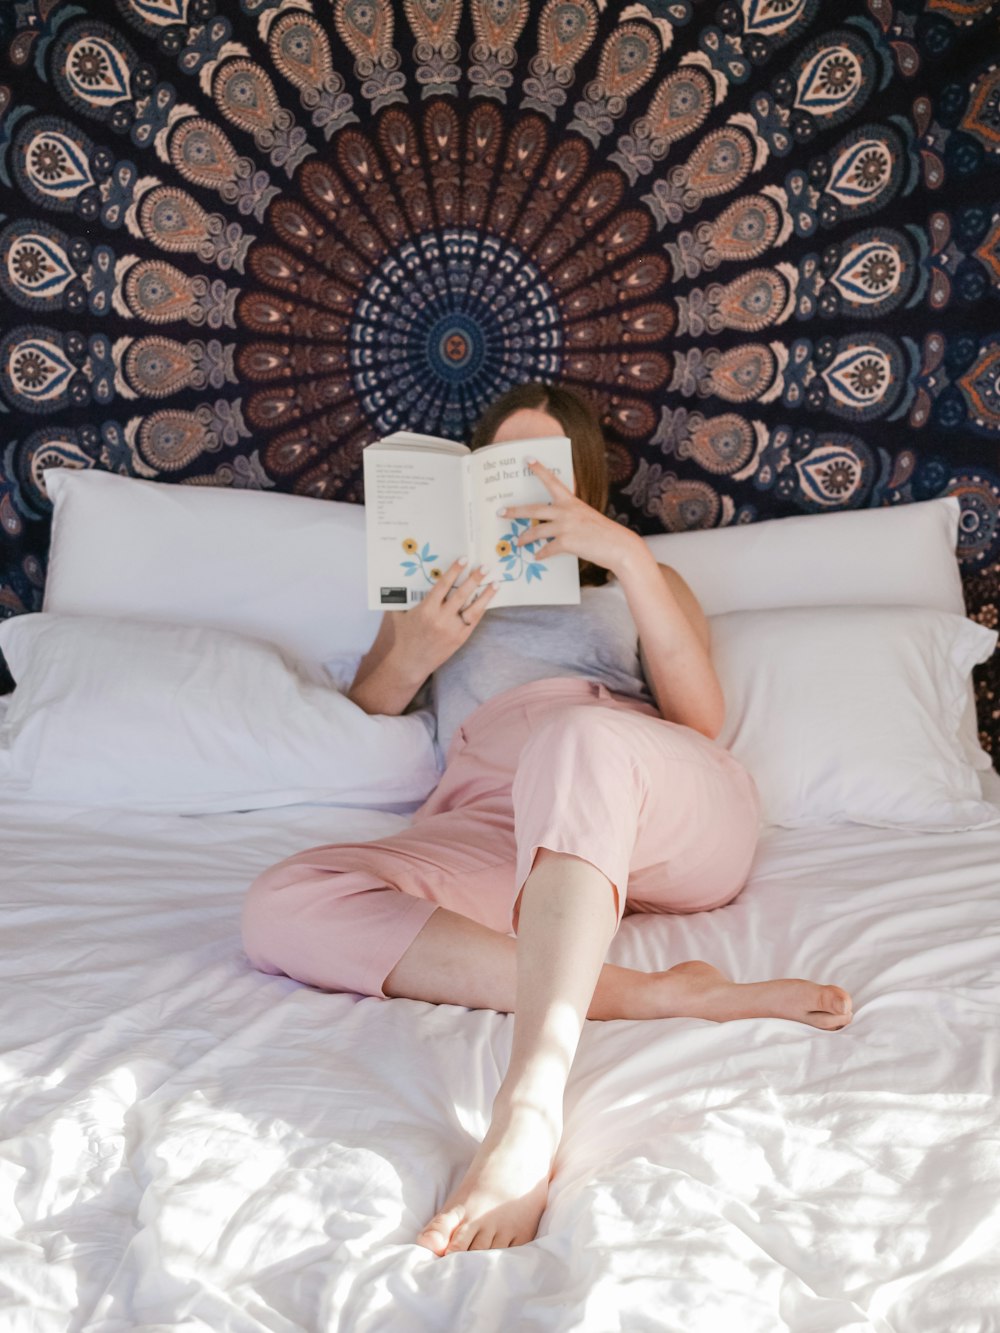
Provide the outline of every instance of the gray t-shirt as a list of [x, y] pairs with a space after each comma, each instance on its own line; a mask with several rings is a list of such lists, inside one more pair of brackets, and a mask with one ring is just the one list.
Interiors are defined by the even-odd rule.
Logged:
[[506, 690], [533, 680], [567, 676], [597, 680], [616, 693], [654, 702], [641, 668], [638, 650], [638, 633], [623, 590], [613, 578], [603, 586], [583, 586], [580, 605], [491, 608], [485, 612], [473, 635], [434, 673], [431, 682], [431, 700], [437, 720], [437, 741], [445, 754], [457, 728], [481, 703]]

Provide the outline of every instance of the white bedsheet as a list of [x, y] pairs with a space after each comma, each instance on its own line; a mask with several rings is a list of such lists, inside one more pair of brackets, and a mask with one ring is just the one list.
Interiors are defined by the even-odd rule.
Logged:
[[520, 1249], [436, 1258], [410, 1241], [462, 1172], [484, 1128], [509, 1048], [512, 1019], [488, 1012], [326, 994], [251, 970], [239, 947], [238, 918], [243, 889], [259, 868], [309, 844], [394, 830], [403, 816], [308, 807], [191, 819], [17, 806], [0, 811], [5, 938], [0, 970], [4, 1094], [0, 1154], [0, 1325], [11, 1333], [150, 1329], [480, 1333], [565, 1330], [689, 1333], [982, 1333], [1000, 1328], [1000, 1149], [997, 1116], [1000, 974], [1000, 829], [926, 836], [859, 828], [767, 833], [749, 886], [733, 906], [699, 917], [626, 919], [611, 959], [649, 969], [700, 956], [746, 980], [784, 973], [840, 982], [855, 994], [855, 1023], [834, 1035], [780, 1020], [587, 1024], [570, 1090], [565, 1138], [538, 1240]]

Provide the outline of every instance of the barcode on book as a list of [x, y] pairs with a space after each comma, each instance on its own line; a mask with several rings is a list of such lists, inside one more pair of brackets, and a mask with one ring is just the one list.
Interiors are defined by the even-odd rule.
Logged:
[[404, 587], [392, 587], [380, 586], [380, 604], [385, 605], [407, 605], [407, 589]]

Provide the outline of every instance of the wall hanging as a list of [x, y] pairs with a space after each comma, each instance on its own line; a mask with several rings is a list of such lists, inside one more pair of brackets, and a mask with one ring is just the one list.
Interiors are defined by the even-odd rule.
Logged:
[[[821, 5], [818, 0], [730, 0], [726, 3], [488, 0], [101, 0], [23, 0], [0, 8], [0, 615], [41, 607], [50, 507], [40, 476], [46, 466], [98, 467], [167, 483], [253, 487], [361, 502], [361, 448], [397, 427], [463, 436], [490, 397], [526, 378], [559, 379], [597, 396], [611, 441], [612, 514], [643, 534], [957, 494], [962, 502], [961, 549], [970, 613], [995, 626], [1000, 602], [1000, 32], [996, 5], [977, 0], [879, 0]], [[983, 668], [977, 680], [983, 741], [1000, 758], [1000, 670]]]

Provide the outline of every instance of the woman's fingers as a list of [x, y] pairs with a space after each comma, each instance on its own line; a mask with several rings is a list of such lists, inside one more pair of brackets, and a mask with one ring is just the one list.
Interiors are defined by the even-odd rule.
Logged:
[[550, 522], [536, 522], [519, 534], [515, 542], [518, 547], [553, 539], [557, 535], [562, 535], [562, 526], [554, 519]]
[[[459, 585], [456, 580], [467, 565], [466, 559], [458, 559], [449, 567], [420, 604], [433, 612], [436, 621], [442, 628], [451, 626], [455, 616], [470, 624], [475, 623], [467, 613], [487, 595], [481, 586], [489, 574], [489, 566], [482, 564], [470, 571], [467, 577]], [[485, 607], [481, 607], [477, 614], [476, 619], [481, 615]]]
[[533, 558], [540, 561], [559, 554], [565, 553], [566, 549], [565, 546], [559, 544], [559, 539], [555, 538], [542, 543], [537, 551], [533, 553]]
[[466, 557], [460, 557], [451, 564], [437, 581], [424, 599], [423, 604], [430, 602], [442, 602], [454, 586], [458, 578], [466, 567], [468, 563]]
[[563, 483], [555, 473], [536, 460], [526, 460], [534, 475], [539, 478], [555, 499], [574, 496], [572, 490]]
[[499, 586], [498, 582], [492, 582], [477, 593], [479, 594], [461, 608], [461, 615], [464, 621], [472, 625], [478, 624]]
[[448, 599], [450, 603], [456, 605], [466, 600], [469, 593], [477, 589], [488, 575], [488, 566], [484, 564], [476, 567], [469, 574], [467, 579], [457, 587], [453, 587], [453, 595]]
[[525, 518], [539, 520], [552, 516], [554, 507], [551, 502], [544, 503], [507, 507], [497, 510], [498, 516], [508, 518]]

